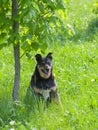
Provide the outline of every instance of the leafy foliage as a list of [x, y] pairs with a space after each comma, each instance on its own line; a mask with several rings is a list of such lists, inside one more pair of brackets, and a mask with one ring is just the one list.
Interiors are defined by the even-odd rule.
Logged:
[[94, 3], [94, 7], [93, 12], [96, 14], [98, 14], [98, 0], [96, 0]]
[[58, 28], [58, 32], [57, 33], [60, 33], [59, 28], [63, 25], [61, 20], [58, 16], [58, 11], [63, 9], [65, 12], [65, 9], [63, 1], [56, 0], [52, 1], [53, 0], [45, 1], [47, 0], [40, 1], [36, 1], [37, 0], [33, 1], [25, 1], [21, 3], [20, 4], [20, 16], [23, 16], [20, 18], [21, 28], [21, 34], [22, 40], [21, 38], [22, 48], [25, 49], [29, 50], [29, 51], [33, 49], [38, 50], [36, 49], [41, 48], [46, 49], [49, 44], [54, 42], [54, 39], [57, 37], [55, 33], [56, 33], [56, 32]]
[[[64, 26], [61, 18], [62, 14], [65, 14], [66, 16], [65, 2], [67, 1], [55, 0], [27, 0], [20, 0], [19, 2], [19, 6], [18, 15], [14, 16], [14, 20], [15, 18], [18, 22], [19, 20], [20, 28], [19, 32], [15, 32], [13, 35], [13, 32], [11, 30], [12, 17], [11, 16], [11, 0], [7, 1], [5, 0], [1, 0], [0, 3], [0, 13], [1, 11], [0, 18], [0, 38], [1, 42], [0, 43], [0, 48], [1, 48], [7, 44], [9, 44], [13, 42], [13, 40], [14, 34], [20, 42], [21, 44], [22, 49], [29, 52], [32, 50], [38, 50], [36, 49], [41, 48], [45, 49], [52, 43], [56, 42], [58, 38], [57, 37], [62, 34], [63, 31], [66, 30]], [[59, 28], [63, 28], [63, 30], [61, 29]], [[17, 39], [16, 42], [14, 43], [17, 43]], [[59, 14], [62, 13], [61, 15]]]
[[0, 49], [4, 46], [8, 45], [9, 44], [7, 40], [8, 40], [10, 31], [11, 31], [11, 12], [10, 14], [11, 10], [11, 1], [10, 0], [6, 1], [8, 0], [0, 0]]

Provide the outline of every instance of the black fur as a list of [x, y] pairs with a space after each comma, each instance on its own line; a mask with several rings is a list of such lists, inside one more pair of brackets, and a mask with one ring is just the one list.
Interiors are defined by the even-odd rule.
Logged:
[[[35, 68], [35, 70], [31, 78], [30, 85], [33, 90], [35, 93], [35, 94], [40, 95], [40, 97], [44, 98], [42, 93], [40, 92], [44, 90], [49, 90], [49, 98], [48, 96], [47, 101], [51, 101], [56, 98], [58, 98], [58, 94], [56, 86], [56, 82], [53, 74], [52, 71], [52, 53], [50, 53], [45, 57], [43, 57], [39, 54], [38, 54], [34, 57], [36, 57], [37, 64]], [[48, 78], [42, 77], [39, 71], [39, 70], [41, 67], [45, 69], [46, 69], [49, 67], [50, 74]], [[38, 88], [39, 92], [35, 91], [36, 88], [37, 90]], [[46, 72], [48, 73], [47, 70]], [[45, 67], [46, 65], [46, 68]], [[44, 73], [44, 70], [43, 71]]]

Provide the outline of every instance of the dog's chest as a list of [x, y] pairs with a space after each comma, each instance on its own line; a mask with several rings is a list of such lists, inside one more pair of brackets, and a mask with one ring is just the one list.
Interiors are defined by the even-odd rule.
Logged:
[[38, 88], [46, 90], [49, 89], [54, 86], [54, 81], [50, 79], [48, 80], [38, 80], [36, 83], [36, 85]]
[[44, 99], [47, 100], [50, 96], [51, 91], [56, 91], [56, 81], [54, 80], [54, 76], [53, 75], [48, 79], [44, 79], [39, 76], [35, 75], [33, 75], [32, 78], [31, 82], [31, 86], [33, 87], [35, 93], [41, 94]]

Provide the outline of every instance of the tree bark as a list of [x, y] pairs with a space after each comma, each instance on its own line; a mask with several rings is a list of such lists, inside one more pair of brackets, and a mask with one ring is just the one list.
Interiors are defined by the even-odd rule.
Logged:
[[19, 32], [19, 24], [18, 20], [15, 19], [18, 13], [18, 0], [12, 0], [12, 20], [13, 24], [12, 22], [12, 27], [13, 35], [12, 33], [13, 37], [13, 42], [14, 54], [15, 68], [14, 83], [13, 91], [12, 96], [12, 97], [14, 101], [18, 100], [18, 95], [20, 80], [20, 45], [17, 35], [20, 35], [18, 34]]

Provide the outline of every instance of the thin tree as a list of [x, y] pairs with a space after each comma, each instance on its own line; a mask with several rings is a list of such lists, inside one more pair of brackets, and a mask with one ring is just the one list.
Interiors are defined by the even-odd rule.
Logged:
[[20, 82], [20, 44], [18, 40], [17, 39], [17, 35], [19, 32], [19, 23], [15, 18], [16, 15], [17, 17], [18, 13], [18, 0], [12, 0], [12, 30], [15, 35], [13, 35], [13, 42], [14, 54], [15, 68], [14, 83], [13, 91], [12, 96], [14, 101], [16, 101], [18, 98], [19, 82]]

